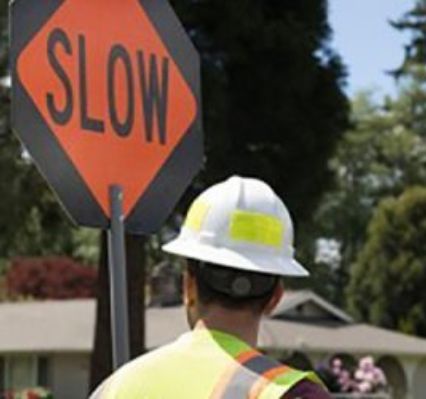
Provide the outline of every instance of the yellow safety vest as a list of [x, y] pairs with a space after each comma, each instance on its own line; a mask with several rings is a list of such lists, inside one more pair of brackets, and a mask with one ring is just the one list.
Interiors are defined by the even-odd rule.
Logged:
[[235, 337], [222, 332], [203, 329], [198, 329], [182, 336], [173, 343], [134, 360], [120, 369], [93, 395], [91, 399], [252, 399], [279, 399], [301, 380], [308, 379], [316, 383], [322, 384], [314, 373], [295, 370], [281, 364], [263, 355]]

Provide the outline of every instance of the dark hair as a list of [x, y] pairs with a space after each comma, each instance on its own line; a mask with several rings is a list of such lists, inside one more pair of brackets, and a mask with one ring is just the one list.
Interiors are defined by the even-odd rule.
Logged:
[[261, 312], [270, 300], [279, 282], [279, 277], [268, 274], [239, 270], [214, 264], [188, 259], [188, 271], [191, 276], [194, 276], [197, 286], [200, 303], [206, 305], [214, 303], [230, 309], [252, 309], [256, 312]]

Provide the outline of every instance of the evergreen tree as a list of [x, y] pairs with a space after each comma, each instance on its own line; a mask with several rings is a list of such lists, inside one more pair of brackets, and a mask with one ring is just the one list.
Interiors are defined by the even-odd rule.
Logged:
[[234, 0], [174, 0], [173, 4], [202, 57], [203, 108], [206, 134], [206, 166], [201, 178], [202, 186], [209, 185], [236, 173], [265, 179], [283, 196], [298, 223], [309, 221], [320, 196], [329, 185], [332, 175], [326, 164], [348, 123], [348, 104], [342, 90], [344, 71], [339, 58], [329, 47], [331, 32], [327, 18], [327, 0], [266, 0], [262, 1]]
[[399, 20], [392, 22], [392, 25], [397, 29], [403, 32], [409, 32], [411, 36], [410, 42], [405, 47], [405, 52], [402, 64], [391, 73], [398, 79], [410, 75], [418, 69], [418, 67], [424, 65], [426, 62], [426, 0], [416, 0], [412, 9], [405, 13]]
[[416, 0], [413, 8], [402, 16], [399, 20], [392, 23], [395, 28], [399, 30], [410, 34], [410, 41], [405, 47], [405, 52], [402, 64], [395, 70], [391, 72], [401, 87], [402, 101], [404, 101], [405, 111], [407, 118], [407, 123], [420, 135], [426, 138], [426, 0]]
[[426, 306], [426, 293], [424, 289], [424, 282], [426, 278], [426, 248], [424, 244], [426, 240], [426, 190], [423, 186], [409, 189], [398, 198], [392, 198], [383, 201], [378, 208], [369, 226], [367, 241], [352, 271], [351, 281], [348, 292], [350, 309], [361, 319], [389, 328], [393, 328], [408, 333], [426, 336], [426, 318], [424, 310]]

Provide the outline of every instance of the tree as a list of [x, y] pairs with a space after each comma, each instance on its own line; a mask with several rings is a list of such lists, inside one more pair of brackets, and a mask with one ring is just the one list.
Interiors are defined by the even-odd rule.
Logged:
[[0, 257], [7, 258], [18, 256], [35, 256], [51, 254], [61, 254], [72, 255], [76, 248], [74, 244], [73, 227], [31, 161], [23, 156], [21, 147], [14, 137], [9, 136], [3, 139], [0, 148], [0, 191], [2, 198], [0, 206], [0, 225], [2, 232], [0, 240]]
[[416, 0], [412, 9], [407, 12], [398, 20], [392, 22], [392, 26], [401, 31], [408, 32], [411, 34], [411, 40], [405, 47], [405, 52], [403, 62], [398, 68], [391, 72], [397, 79], [410, 75], [417, 70], [419, 66], [423, 65], [426, 59], [426, 0]]
[[378, 208], [369, 226], [367, 240], [352, 271], [351, 281], [348, 291], [350, 309], [361, 319], [389, 328], [394, 328], [404, 332], [426, 336], [426, 316], [424, 310], [426, 306], [426, 293], [424, 289], [424, 281], [426, 281], [426, 249], [425, 245], [426, 239], [426, 188], [422, 187], [408, 188], [399, 198], [391, 198], [383, 201]]
[[97, 271], [93, 268], [82, 265], [69, 258], [63, 257], [45, 257], [43, 258], [19, 258], [15, 259], [11, 262], [11, 266], [6, 276], [6, 288], [10, 298], [55, 299], [91, 298], [95, 296], [96, 291]]
[[416, 0], [412, 9], [403, 15], [399, 20], [392, 22], [392, 25], [397, 29], [404, 32], [409, 33], [411, 37], [409, 42], [405, 47], [405, 54], [402, 64], [391, 73], [402, 88], [402, 95], [400, 100], [401, 106], [405, 106], [406, 116], [410, 117], [407, 121], [421, 136], [426, 137], [426, 93], [425, 89], [426, 81], [426, 0]]
[[332, 174], [326, 164], [348, 123], [348, 104], [342, 89], [344, 71], [340, 59], [329, 47], [331, 32], [327, 18], [327, 0], [278, 1], [272, 0], [257, 2], [242, 0], [231, 1], [223, 0], [174, 0], [173, 4], [202, 57], [203, 108], [206, 134], [206, 166], [195, 189], [204, 187], [235, 174], [259, 177], [268, 181], [285, 200], [298, 222], [309, 221], [318, 200], [331, 181]]
[[340, 304], [344, 303], [345, 289], [349, 280], [350, 269], [365, 242], [367, 227], [375, 208], [384, 197], [400, 195], [406, 187], [419, 184], [426, 184], [426, 142], [411, 124], [410, 112], [406, 105], [405, 93], [394, 101], [388, 101], [386, 107], [375, 104], [369, 93], [362, 93], [353, 100], [353, 128], [345, 136], [331, 162], [332, 167], [336, 173], [336, 187], [326, 194], [317, 213], [317, 234], [340, 242], [341, 261], [331, 277], [335, 279], [330, 299]]
[[388, 196], [399, 196], [407, 186], [424, 185], [426, 181], [426, 65], [426, 0], [417, 0], [412, 9], [392, 24], [396, 29], [411, 33], [411, 38], [406, 47], [404, 60], [401, 66], [391, 73], [397, 78], [399, 92], [395, 99], [388, 98], [378, 103], [373, 101], [371, 95], [365, 93], [353, 99], [352, 121], [353, 127], [342, 141], [332, 163], [337, 176], [336, 186], [324, 198], [317, 213], [317, 235], [337, 240], [341, 248], [341, 264], [336, 273], [331, 270], [331, 279], [336, 278], [330, 299], [340, 304], [344, 304], [344, 291], [349, 279], [350, 269], [365, 242], [367, 227], [375, 208], [380, 201]]

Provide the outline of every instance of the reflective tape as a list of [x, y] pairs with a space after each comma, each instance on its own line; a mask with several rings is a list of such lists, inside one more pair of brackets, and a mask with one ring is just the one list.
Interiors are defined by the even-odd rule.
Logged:
[[283, 366], [278, 366], [267, 371], [257, 380], [251, 388], [249, 395], [249, 399], [258, 399], [262, 393], [265, 389], [276, 377], [290, 374], [291, 372], [287, 366], [281, 365]]
[[[219, 399], [223, 398], [229, 386], [234, 382], [237, 375], [240, 371], [241, 367], [246, 363], [260, 355], [255, 349], [250, 349], [244, 351], [235, 357], [235, 361], [229, 366], [221, 376], [218, 382], [209, 399]], [[234, 354], [228, 353], [232, 356]]]
[[[244, 354], [235, 359], [236, 361], [232, 368], [224, 373], [210, 399], [253, 399], [258, 397], [268, 384], [272, 383], [274, 378], [290, 373], [295, 371], [279, 363], [274, 360], [254, 351], [249, 351], [246, 356]], [[301, 379], [301, 373], [297, 372], [287, 386], [288, 390], [290, 388]]]
[[268, 215], [238, 210], [232, 215], [229, 234], [232, 240], [274, 247], [278, 248], [282, 245], [284, 232], [284, 227], [282, 223], [279, 219]]
[[195, 231], [201, 230], [202, 225], [209, 209], [209, 205], [203, 202], [199, 201], [195, 201], [192, 205], [189, 211], [185, 221], [185, 227], [189, 228]]

